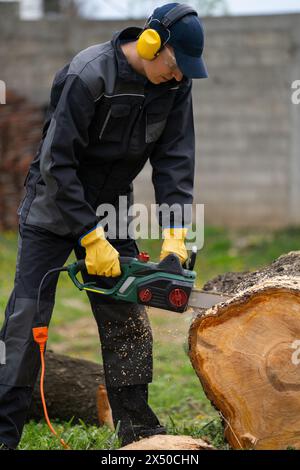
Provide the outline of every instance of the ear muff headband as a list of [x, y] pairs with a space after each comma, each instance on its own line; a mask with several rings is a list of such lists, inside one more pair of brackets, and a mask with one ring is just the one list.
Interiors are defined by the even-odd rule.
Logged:
[[197, 11], [192, 8], [191, 6], [183, 4], [176, 6], [164, 15], [164, 16], [161, 20], [162, 25], [166, 28], [169, 28], [180, 19], [189, 14], [193, 14], [197, 16], [199, 16], [198, 15]]
[[[174, 7], [169, 12], [165, 14], [161, 20], [156, 19], [151, 16], [147, 21], [142, 32], [139, 37], [137, 43], [137, 50], [140, 57], [147, 60], [152, 60], [158, 55], [161, 50], [169, 40], [171, 35], [169, 28], [175, 23], [181, 19], [185, 16], [189, 14], [197, 15], [197, 12], [193, 8], [188, 5], [181, 4]], [[162, 39], [158, 31], [149, 27], [152, 22], [156, 21], [166, 30], [168, 34], [168, 38], [165, 40]]]

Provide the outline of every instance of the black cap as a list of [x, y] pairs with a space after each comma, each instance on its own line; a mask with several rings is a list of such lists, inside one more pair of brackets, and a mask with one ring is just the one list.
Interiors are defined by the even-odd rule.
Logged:
[[207, 78], [208, 74], [206, 66], [202, 57], [204, 46], [204, 31], [202, 23], [200, 19], [197, 15], [192, 13], [184, 16], [169, 27], [170, 35], [159, 21], [163, 18], [165, 14], [180, 4], [176, 3], [170, 3], [156, 8], [151, 16], [147, 26], [158, 31], [163, 39], [173, 47], [177, 64], [183, 75], [189, 78]]

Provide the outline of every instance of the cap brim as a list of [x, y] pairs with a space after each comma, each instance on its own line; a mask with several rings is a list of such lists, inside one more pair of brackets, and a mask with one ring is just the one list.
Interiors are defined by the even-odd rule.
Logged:
[[204, 60], [200, 57], [194, 57], [184, 54], [177, 49], [174, 48], [175, 55], [177, 64], [183, 75], [189, 78], [197, 78], [199, 79], [204, 78], [208, 78], [208, 74], [206, 66]]

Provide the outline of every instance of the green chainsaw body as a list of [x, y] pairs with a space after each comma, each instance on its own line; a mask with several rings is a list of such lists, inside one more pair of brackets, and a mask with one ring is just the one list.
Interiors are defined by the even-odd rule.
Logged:
[[116, 283], [111, 289], [105, 289], [97, 286], [96, 282], [81, 283], [77, 278], [78, 271], [86, 269], [84, 259], [67, 266], [68, 273], [74, 284], [81, 290], [91, 291], [102, 295], [109, 296], [115, 299], [130, 302], [156, 307], [181, 313], [185, 311], [188, 305], [188, 301], [196, 279], [196, 272], [191, 269], [185, 269], [182, 267], [178, 257], [174, 254], [169, 255], [159, 263], [150, 262], [147, 253], [140, 253], [138, 258], [124, 257], [120, 257], [120, 264], [122, 273], [120, 277], [116, 278]]

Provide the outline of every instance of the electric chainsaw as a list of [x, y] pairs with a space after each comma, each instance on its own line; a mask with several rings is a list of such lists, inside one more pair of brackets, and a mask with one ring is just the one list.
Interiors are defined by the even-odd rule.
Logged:
[[230, 297], [220, 293], [199, 290], [194, 287], [196, 277], [196, 273], [193, 269], [195, 264], [197, 251], [194, 249], [189, 260], [182, 266], [177, 255], [171, 254], [158, 263], [151, 262], [147, 253], [143, 252], [138, 255], [137, 258], [127, 257], [120, 257], [121, 275], [117, 282], [112, 288], [106, 289], [97, 286], [95, 282], [82, 283], [76, 278], [79, 271], [86, 270], [85, 261], [80, 260], [66, 267], [69, 275], [75, 285], [81, 290], [91, 291], [102, 295], [109, 296], [117, 300], [127, 301], [181, 313], [185, 311], [189, 308], [208, 308], [220, 302], [227, 300]]
[[182, 313], [189, 308], [198, 308], [206, 309], [216, 304], [227, 300], [229, 296], [219, 293], [200, 290], [195, 289], [196, 273], [193, 269], [195, 264], [197, 251], [193, 249], [190, 259], [182, 267], [178, 255], [170, 254], [158, 263], [151, 262], [147, 253], [142, 252], [136, 258], [128, 257], [120, 257], [121, 274], [112, 288], [107, 289], [99, 287], [96, 282], [81, 283], [77, 278], [77, 274], [81, 271], [86, 270], [85, 260], [81, 260], [69, 265], [51, 269], [44, 275], [39, 285], [37, 303], [37, 313], [38, 323], [32, 330], [34, 341], [39, 345], [42, 369], [40, 384], [40, 392], [46, 421], [51, 431], [60, 441], [64, 448], [69, 449], [69, 445], [58, 435], [51, 423], [48, 415], [44, 392], [45, 360], [44, 356], [46, 344], [48, 339], [48, 329], [47, 322], [40, 308], [40, 301], [43, 283], [49, 275], [63, 271], [67, 271], [74, 284], [81, 290], [91, 291], [120, 300], [137, 303], [172, 311]]

